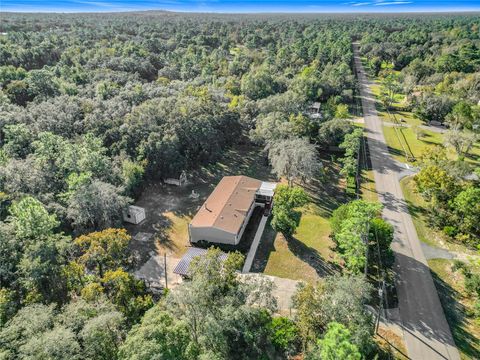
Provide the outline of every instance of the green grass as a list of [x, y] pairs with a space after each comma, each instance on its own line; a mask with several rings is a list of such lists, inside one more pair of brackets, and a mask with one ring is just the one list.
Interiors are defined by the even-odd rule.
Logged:
[[480, 359], [480, 322], [475, 320], [470, 314], [472, 313], [474, 304], [474, 298], [465, 292], [464, 277], [460, 271], [452, 271], [452, 267], [453, 261], [442, 259], [434, 259], [428, 261], [429, 266], [448, 322], [455, 342], [460, 353], [462, 359]]
[[404, 153], [404, 149], [416, 158], [418, 158], [428, 149], [442, 144], [443, 140], [443, 134], [437, 133], [431, 131], [425, 130], [425, 135], [422, 139], [417, 139], [415, 134], [410, 128], [404, 127], [397, 127], [397, 131], [394, 127], [388, 126], [383, 126], [383, 133], [391, 154], [396, 159], [402, 162], [407, 162]]
[[264, 273], [270, 275], [297, 280], [301, 280], [314, 283], [321, 277], [322, 265], [333, 262], [334, 258], [334, 244], [329, 236], [331, 231], [329, 220], [321, 215], [320, 209], [315, 204], [311, 204], [301, 209], [302, 215], [300, 223], [292, 239], [287, 239], [282, 235], [276, 232], [269, 226], [265, 232], [264, 237], [273, 237], [273, 247], [268, 256], [268, 261], [265, 268]]
[[362, 178], [360, 188], [360, 192], [363, 200], [369, 201], [372, 202], [377, 202], [378, 200], [378, 195], [376, 191], [373, 170], [365, 170], [365, 168], [362, 172]]
[[[403, 148], [417, 159], [429, 149], [433, 149], [434, 147], [443, 145], [444, 141], [444, 135], [440, 133], [424, 130], [424, 136], [418, 140], [412, 129], [407, 127], [397, 127], [397, 131], [393, 126], [383, 126], [383, 132], [389, 151], [393, 157], [399, 161], [406, 163], [408, 161], [405, 157]], [[476, 143], [465, 158], [466, 161], [473, 164], [479, 165], [480, 161], [480, 143]], [[453, 148], [449, 147], [447, 150], [447, 157], [453, 160], [457, 159], [458, 157]]]
[[411, 112], [398, 110], [399, 111], [391, 111], [389, 115], [386, 111], [378, 110], [378, 115], [381, 120], [385, 122], [392, 123], [396, 123], [395, 118], [399, 122], [408, 125], [413, 126], [426, 125], [422, 121], [414, 116]]
[[340, 165], [329, 160], [324, 162], [325, 166], [325, 176], [320, 180], [302, 185], [310, 196], [311, 202], [306, 206], [300, 209], [301, 215], [299, 226], [291, 239], [287, 239], [282, 235], [277, 233], [268, 225], [263, 235], [254, 265], [255, 271], [263, 272], [270, 275], [297, 280], [302, 280], [313, 283], [330, 273], [335, 271], [335, 246], [330, 236], [331, 230], [329, 221], [332, 211], [348, 200], [345, 191], [346, 184], [339, 174]]

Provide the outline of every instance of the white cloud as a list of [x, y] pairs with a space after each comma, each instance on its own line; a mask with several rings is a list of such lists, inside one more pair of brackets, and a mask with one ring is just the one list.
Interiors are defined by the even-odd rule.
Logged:
[[372, 4], [369, 2], [362, 2], [360, 3], [354, 3], [350, 6], [364, 6]]
[[410, 4], [414, 2], [410, 1], [392, 1], [390, 2], [380, 2], [373, 4], [376, 6], [394, 5], [397, 5]]

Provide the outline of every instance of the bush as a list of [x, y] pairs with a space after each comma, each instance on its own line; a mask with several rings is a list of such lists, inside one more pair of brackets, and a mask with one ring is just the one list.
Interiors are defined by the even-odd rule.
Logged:
[[452, 271], [455, 271], [453, 272], [460, 270], [464, 271], [467, 270], [467, 265], [463, 262], [459, 260], [454, 260], [453, 263], [452, 267]]
[[276, 317], [272, 319], [270, 326], [271, 335], [270, 335], [272, 343], [278, 351], [283, 353], [285, 355], [292, 355], [297, 353], [299, 349], [300, 344], [299, 339], [299, 331], [296, 323], [288, 318], [284, 317]]
[[451, 237], [455, 237], [457, 235], [458, 231], [458, 229], [454, 226], [446, 226], [443, 228], [443, 232], [448, 236]]
[[470, 275], [465, 274], [465, 288], [466, 290], [470, 295], [475, 294], [479, 296], [480, 296], [480, 274], [468, 274]]

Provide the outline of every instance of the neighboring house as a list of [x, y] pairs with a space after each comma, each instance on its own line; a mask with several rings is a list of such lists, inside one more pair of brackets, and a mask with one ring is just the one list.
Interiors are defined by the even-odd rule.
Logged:
[[270, 208], [273, 198], [274, 191], [276, 184], [265, 182], [245, 176], [227, 176], [222, 179], [201, 207], [189, 225], [189, 237], [191, 243], [216, 243], [232, 245], [238, 245], [252, 213], [255, 207], [260, 206]]

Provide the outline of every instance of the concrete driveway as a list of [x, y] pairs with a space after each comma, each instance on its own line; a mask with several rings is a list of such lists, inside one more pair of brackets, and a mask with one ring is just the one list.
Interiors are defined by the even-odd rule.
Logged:
[[360, 85], [360, 91], [365, 120], [365, 131], [370, 151], [370, 155], [375, 178], [376, 188], [380, 200], [384, 206], [383, 218], [394, 226], [394, 241], [392, 248], [395, 254], [395, 262], [394, 267], [399, 307], [400, 325], [404, 332], [404, 337], [409, 357], [413, 359], [460, 359], [459, 353], [456, 347], [442, 307], [424, 254], [400, 187], [399, 180], [399, 174], [404, 170], [389, 154], [382, 129], [382, 121], [378, 118], [373, 95], [358, 54], [358, 45], [354, 43], [354, 58], [357, 75]]

